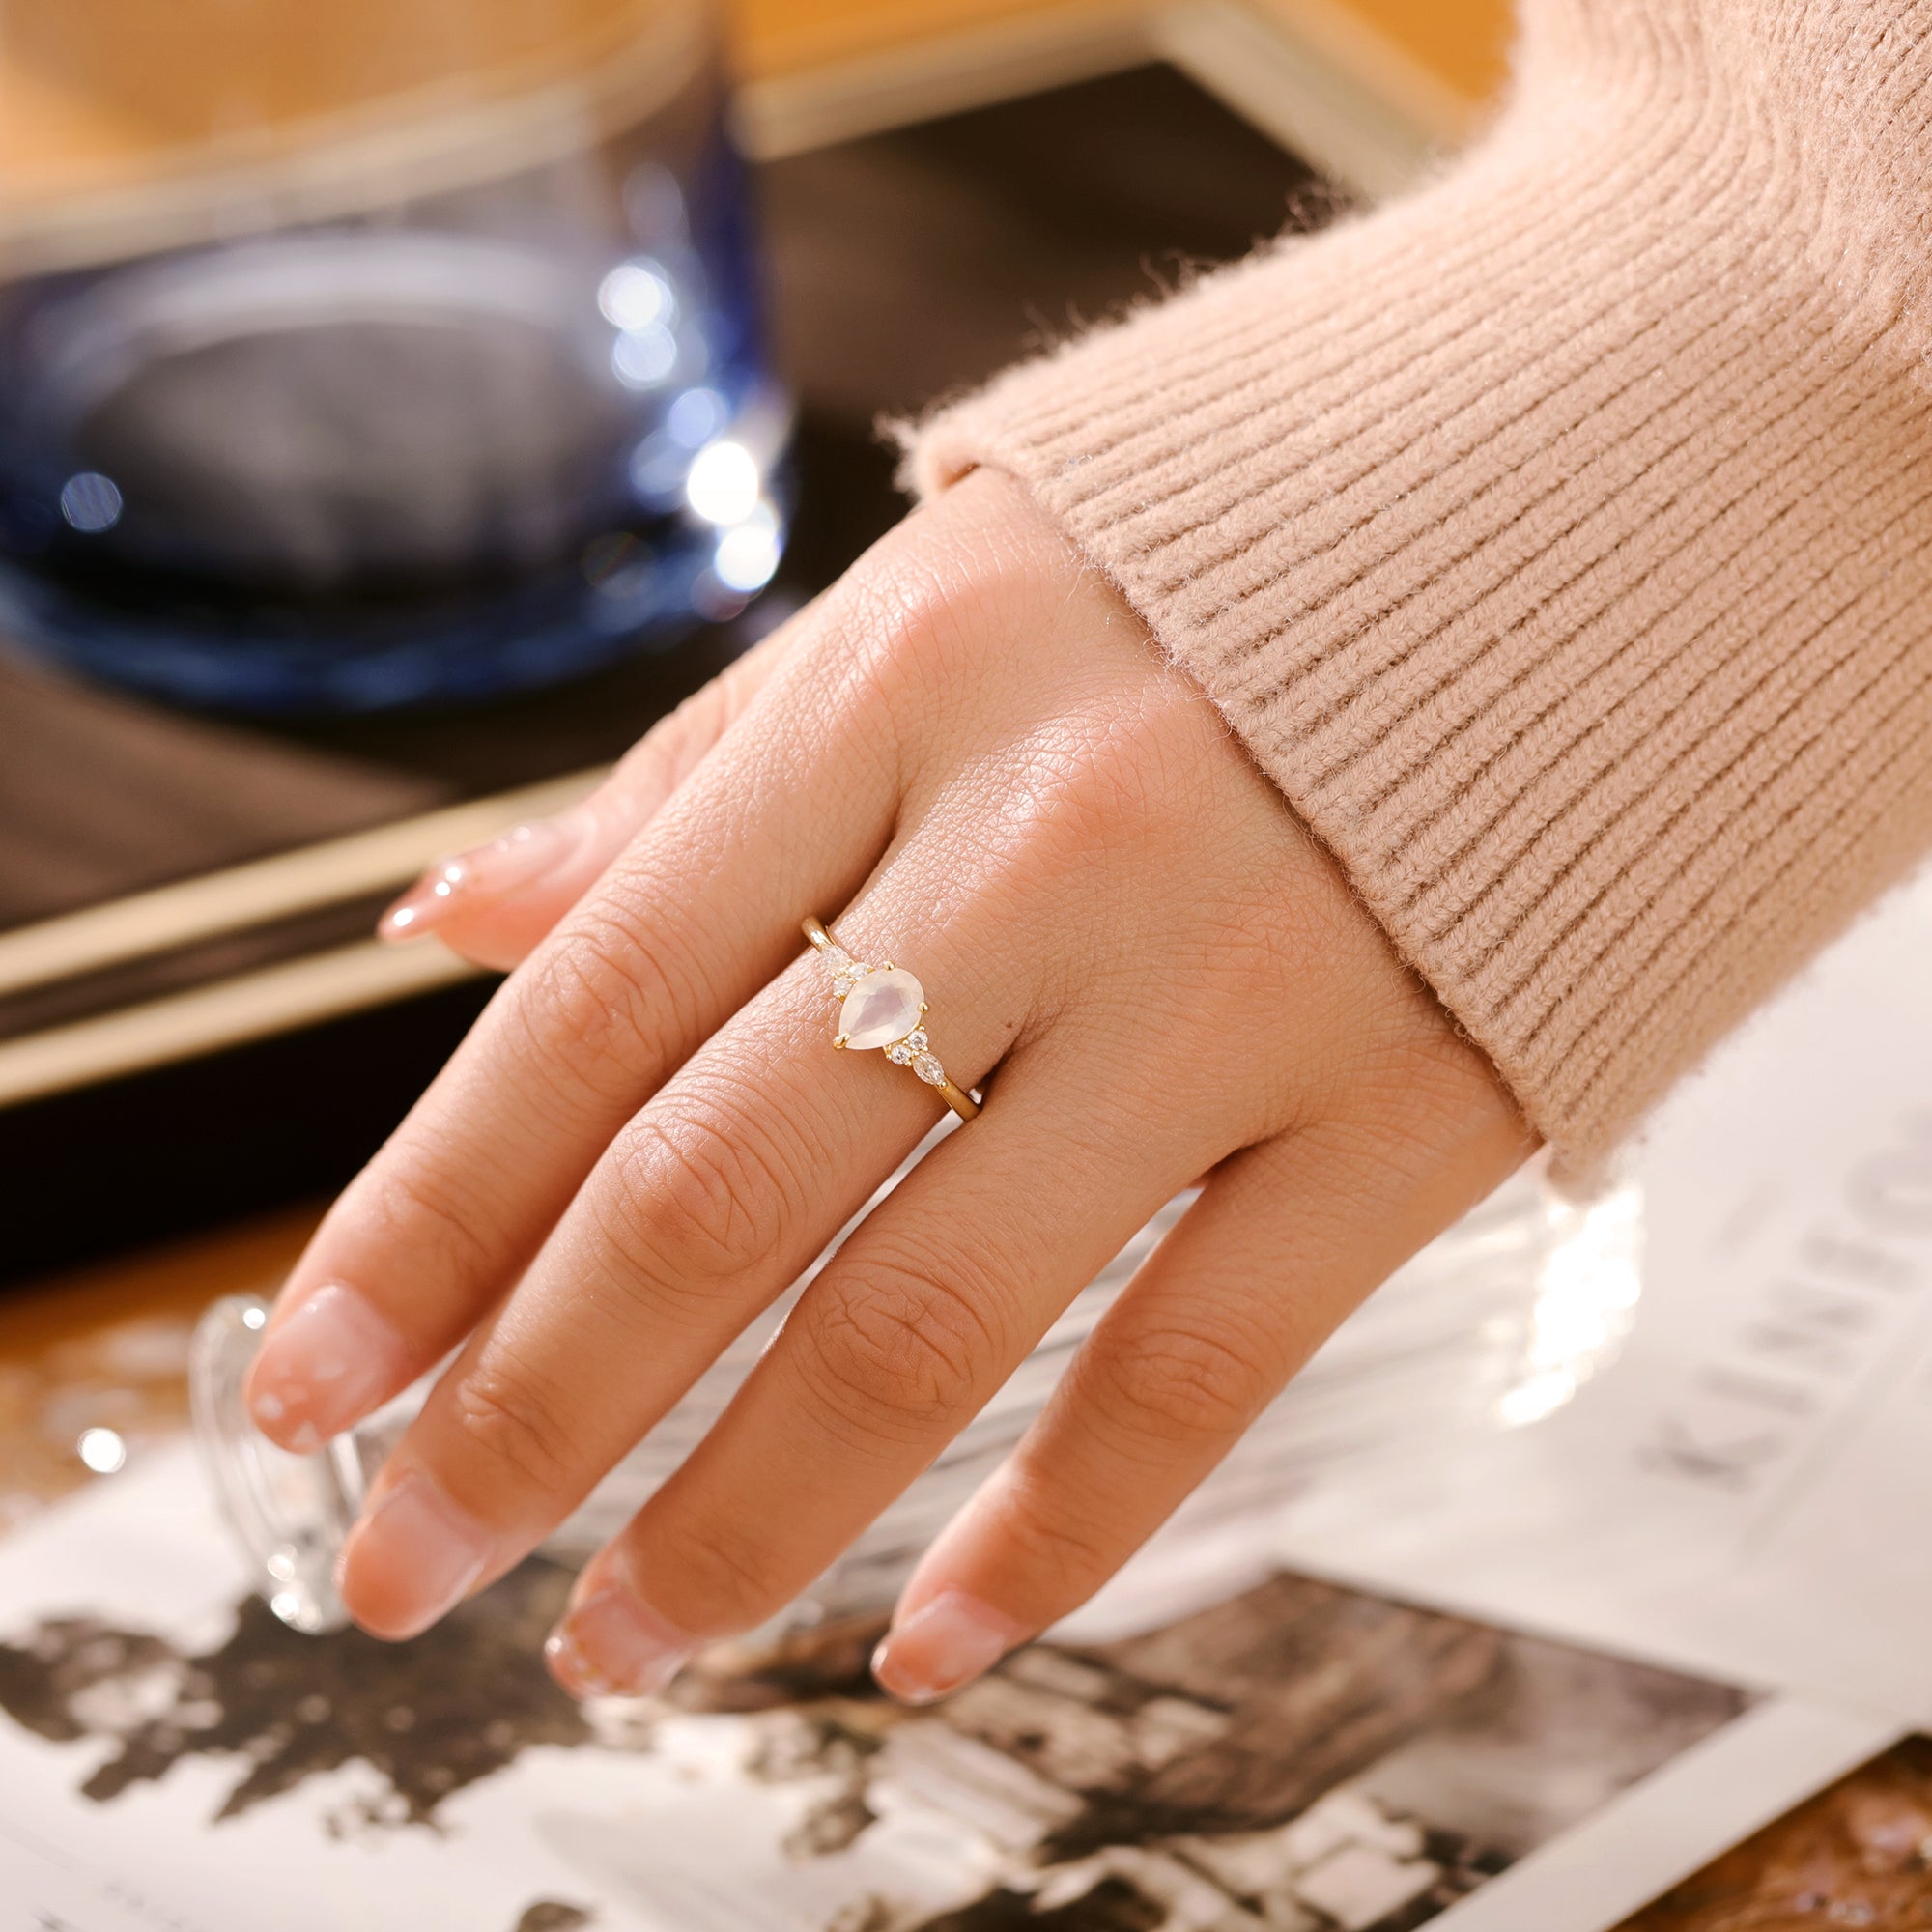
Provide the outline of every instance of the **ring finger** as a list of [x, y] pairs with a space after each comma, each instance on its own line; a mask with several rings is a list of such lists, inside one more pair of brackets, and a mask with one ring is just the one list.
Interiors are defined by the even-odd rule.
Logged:
[[[934, 1101], [914, 1076], [874, 1054], [850, 1054], [828, 1067], [832, 1020], [823, 967], [802, 958], [716, 1035], [617, 1135], [505, 1304], [470, 1339], [384, 1470], [345, 1556], [343, 1594], [360, 1622], [385, 1635], [414, 1632], [526, 1551], [673, 1403], [755, 1312], [782, 1291], [931, 1123]], [[924, 867], [908, 856], [889, 867], [847, 933], [906, 933], [900, 955], [941, 991], [931, 1022], [933, 1045], [963, 1085], [1001, 1058], [1033, 996], [1007, 923], [968, 912], [938, 929], [922, 923], [933, 903]]]
[[980, 1123], [937, 1149], [851, 1236], [809, 1289], [719, 1423], [619, 1537], [587, 1567], [549, 1653], [559, 1680], [577, 1694], [648, 1691], [663, 1683], [703, 1642], [763, 1624], [821, 1573], [936, 1457], [1001, 1386], [1065, 1306], [1163, 1202], [1214, 1156], [1198, 1110], [1094, 1100], [1119, 1084], [1090, 1031], [1076, 1022], [1054, 1030], [1003, 1067], [996, 1103]]

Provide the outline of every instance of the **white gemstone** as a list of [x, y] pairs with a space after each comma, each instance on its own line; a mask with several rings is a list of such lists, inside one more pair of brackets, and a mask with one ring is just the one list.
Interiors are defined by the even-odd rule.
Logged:
[[918, 1025], [923, 999], [922, 986], [914, 976], [901, 968], [867, 972], [846, 997], [840, 1010], [839, 1029], [851, 1049], [881, 1048], [906, 1037]]
[[908, 1059], [924, 1050], [928, 1044], [928, 1037], [923, 1028], [918, 1028], [909, 1036], [903, 1043], [907, 1049]]
[[909, 1039], [896, 1042], [886, 1048], [887, 1059], [897, 1065], [908, 1065], [914, 1057], [916, 1050]]
[[941, 1063], [931, 1053], [921, 1053], [913, 1063], [914, 1069], [919, 1078], [927, 1084], [936, 1086], [941, 1084], [947, 1079]]

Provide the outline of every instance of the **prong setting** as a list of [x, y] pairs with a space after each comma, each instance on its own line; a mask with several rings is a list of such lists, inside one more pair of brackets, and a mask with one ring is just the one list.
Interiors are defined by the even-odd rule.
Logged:
[[887, 1060], [911, 1071], [923, 1084], [937, 1090], [950, 1108], [963, 1121], [974, 1119], [980, 1108], [976, 1097], [954, 1086], [930, 1045], [924, 1022], [930, 1009], [918, 979], [888, 956], [879, 966], [853, 957], [817, 920], [804, 921], [805, 935], [825, 965], [831, 978], [830, 997], [840, 1006], [834, 1048], [842, 1051], [883, 1050]]

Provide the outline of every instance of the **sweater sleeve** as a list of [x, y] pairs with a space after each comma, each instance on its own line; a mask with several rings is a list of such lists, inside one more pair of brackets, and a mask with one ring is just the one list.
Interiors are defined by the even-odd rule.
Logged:
[[1932, 3], [1909, 0], [1528, 0], [1513, 97], [1481, 145], [1413, 195], [1318, 236], [1286, 241], [1166, 301], [1010, 372], [913, 435], [909, 469], [923, 493], [986, 464], [1017, 474], [1205, 689], [1572, 1169], [1593, 1165], [1695, 1060], [1932, 844]]

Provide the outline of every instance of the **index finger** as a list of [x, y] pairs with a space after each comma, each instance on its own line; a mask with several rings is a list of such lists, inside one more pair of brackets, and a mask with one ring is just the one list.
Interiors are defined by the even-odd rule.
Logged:
[[248, 1383], [252, 1414], [266, 1435], [290, 1450], [310, 1451], [404, 1387], [455, 1345], [524, 1269], [620, 1125], [726, 1018], [779, 970], [795, 946], [798, 903], [842, 903], [889, 842], [897, 805], [897, 766], [890, 732], [879, 731], [865, 655], [828, 636], [792, 654], [713, 758], [675, 795], [595, 890], [511, 979], [397, 1132], [333, 1206], [285, 1287]]

